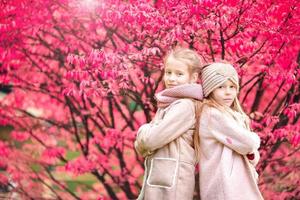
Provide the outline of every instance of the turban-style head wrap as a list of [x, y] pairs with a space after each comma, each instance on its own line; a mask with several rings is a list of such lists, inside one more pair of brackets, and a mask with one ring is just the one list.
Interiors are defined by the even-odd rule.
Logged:
[[212, 91], [220, 86], [228, 80], [231, 80], [236, 86], [238, 92], [239, 88], [238, 79], [238, 75], [235, 69], [231, 64], [221, 63], [213, 63], [203, 68], [201, 76], [204, 95], [206, 98]]

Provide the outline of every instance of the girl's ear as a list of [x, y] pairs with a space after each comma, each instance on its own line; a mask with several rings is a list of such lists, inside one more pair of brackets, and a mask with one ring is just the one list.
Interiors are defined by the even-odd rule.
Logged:
[[195, 73], [192, 73], [191, 78], [191, 83], [196, 83], [198, 79], [199, 75], [197, 72], [193, 72]]

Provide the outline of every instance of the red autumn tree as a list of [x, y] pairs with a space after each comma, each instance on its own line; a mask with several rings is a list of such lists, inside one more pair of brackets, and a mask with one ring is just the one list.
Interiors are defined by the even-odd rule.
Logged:
[[300, 196], [299, 185], [299, 144], [300, 140], [299, 129], [299, 79], [300, 51], [299, 47], [300, 27], [299, 1], [267, 0], [222, 1], [162, 0], [155, 1], [137, 0], [126, 1], [116, 0], [72, 0], [38, 1], [19, 0], [15, 1], [1, 1], [0, 10], [0, 75], [2, 95], [0, 102], [0, 124], [11, 131], [0, 139], [0, 182], [9, 187], [14, 195], [24, 199], [132, 199], [136, 197], [141, 186], [143, 169], [143, 159], [137, 155], [132, 146], [136, 129], [143, 123], [150, 121], [156, 108], [153, 96], [161, 87], [163, 57], [167, 51], [178, 44], [185, 45], [198, 51], [206, 62], [211, 62], [224, 59], [234, 64], [241, 76], [241, 90], [239, 97], [246, 111], [253, 120], [252, 127], [262, 138], [261, 151], [261, 161], [258, 167], [260, 175], [259, 185], [266, 199], [296, 199]]

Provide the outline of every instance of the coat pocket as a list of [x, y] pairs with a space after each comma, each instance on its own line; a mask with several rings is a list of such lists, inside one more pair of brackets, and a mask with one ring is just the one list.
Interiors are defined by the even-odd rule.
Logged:
[[178, 161], [177, 159], [169, 158], [162, 158], [156, 157], [151, 160], [149, 175], [147, 180], [147, 184], [150, 186], [155, 187], [167, 188], [171, 188], [174, 186], [177, 174], [178, 168]]

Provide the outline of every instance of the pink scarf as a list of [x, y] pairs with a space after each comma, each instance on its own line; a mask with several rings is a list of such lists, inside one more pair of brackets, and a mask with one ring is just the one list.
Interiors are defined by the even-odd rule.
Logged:
[[189, 98], [198, 100], [202, 100], [203, 98], [203, 93], [202, 86], [199, 84], [184, 84], [172, 88], [166, 89], [160, 92], [155, 95], [157, 101], [157, 105], [159, 108], [163, 108], [168, 106], [169, 105], [173, 102], [179, 99], [185, 98]]

